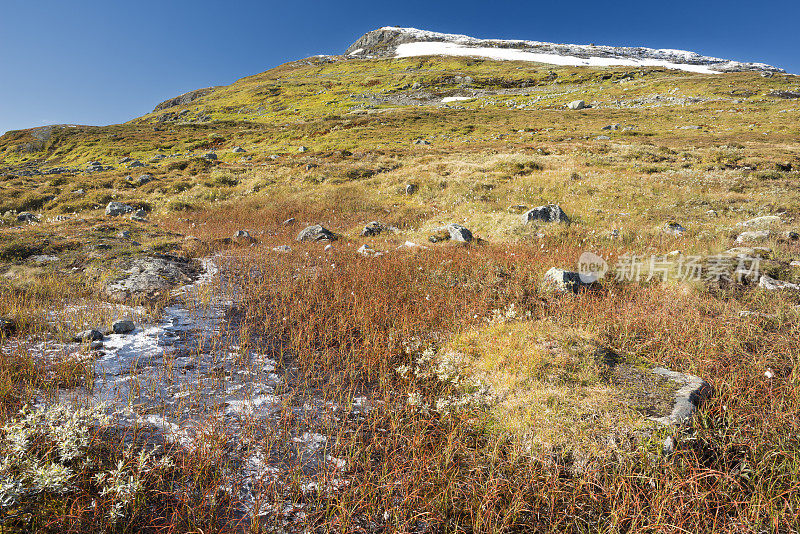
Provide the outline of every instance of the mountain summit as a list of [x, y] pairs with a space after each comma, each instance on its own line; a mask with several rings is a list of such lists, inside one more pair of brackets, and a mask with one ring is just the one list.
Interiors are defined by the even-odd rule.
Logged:
[[468, 56], [499, 60], [531, 61], [566, 66], [648, 66], [663, 67], [701, 73], [739, 72], [744, 71], [784, 72], [784, 70], [767, 64], [743, 62], [705, 56], [689, 51], [669, 49], [656, 49], [641, 47], [628, 47], [564, 44], [523, 40], [479, 39], [464, 35], [440, 33], [412, 28], [384, 27], [367, 33], [350, 46], [345, 53], [351, 56], [370, 57], [405, 57], [433, 55]]

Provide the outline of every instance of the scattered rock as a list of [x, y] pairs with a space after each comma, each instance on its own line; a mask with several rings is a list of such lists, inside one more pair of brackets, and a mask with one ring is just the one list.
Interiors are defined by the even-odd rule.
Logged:
[[450, 240], [458, 242], [463, 242], [468, 243], [473, 240], [473, 236], [470, 230], [465, 227], [455, 223], [450, 223], [446, 228], [449, 234]]
[[376, 221], [372, 221], [365, 226], [361, 233], [361, 236], [366, 237], [370, 237], [379, 235], [383, 232], [387, 230], [387, 227], [380, 223]]
[[566, 108], [573, 110], [579, 110], [584, 109], [587, 107], [584, 100], [576, 100], [567, 104]]
[[134, 212], [137, 209], [132, 206], [123, 203], [112, 201], [106, 206], [105, 215], [114, 217]]
[[543, 288], [547, 291], [553, 291], [565, 293], [570, 292], [575, 293], [579, 293], [581, 289], [589, 289], [595, 287], [597, 283], [586, 283], [582, 281], [579, 273], [564, 270], [553, 267], [546, 272], [543, 279]]
[[769, 238], [771, 234], [769, 230], [759, 230], [755, 231], [750, 231], [742, 232], [736, 239], [736, 243], [741, 243], [753, 241], [761, 241], [765, 240]]
[[549, 205], [540, 206], [530, 209], [522, 215], [522, 221], [524, 225], [533, 221], [540, 221], [549, 223], [554, 222], [563, 222], [568, 224], [571, 222], [569, 218], [561, 208], [561, 207], [555, 204], [547, 204]]
[[361, 255], [369, 257], [374, 257], [379, 256], [384, 254], [373, 249], [367, 244], [363, 244], [357, 251]]
[[13, 319], [5, 318], [0, 318], [0, 335], [7, 336], [15, 332], [16, 328], [16, 324]]
[[127, 334], [133, 332], [135, 329], [135, 325], [133, 321], [129, 320], [120, 320], [122, 321], [117, 321], [112, 324], [112, 332], [115, 334]]
[[699, 404], [711, 395], [712, 390], [709, 384], [697, 376], [681, 373], [661, 367], [654, 367], [651, 372], [664, 377], [674, 382], [682, 383], [684, 385], [675, 394], [675, 400], [672, 411], [669, 415], [658, 418], [654, 418], [655, 421], [667, 425], [684, 424], [690, 421], [694, 411]]
[[778, 216], [768, 215], [754, 218], [749, 220], [737, 223], [737, 226], [746, 228], [761, 227], [767, 227], [773, 224], [778, 224], [782, 222], [782, 219]]
[[34, 223], [39, 221], [39, 217], [33, 213], [27, 212], [22, 212], [17, 215], [17, 221], [20, 222], [30, 223]]
[[782, 290], [787, 289], [796, 290], [800, 290], [800, 285], [789, 282], [784, 281], [775, 279], [765, 274], [762, 274], [759, 280], [759, 287], [768, 290]]
[[300, 232], [297, 237], [297, 241], [312, 242], [327, 240], [332, 241], [336, 239], [335, 235], [321, 225], [318, 224], [307, 227]]
[[680, 224], [676, 222], [672, 221], [665, 224], [662, 230], [666, 233], [675, 236], [682, 236], [687, 230]]
[[153, 298], [175, 286], [189, 283], [196, 272], [194, 264], [187, 259], [168, 255], [155, 255], [136, 258], [122, 264], [120, 268], [124, 274], [120, 277], [112, 280], [107, 283], [104, 290], [111, 301], [122, 302], [132, 298]]
[[84, 342], [99, 341], [104, 338], [103, 333], [99, 331], [94, 329], [88, 329], [78, 333], [73, 337], [74, 341], [79, 342]]

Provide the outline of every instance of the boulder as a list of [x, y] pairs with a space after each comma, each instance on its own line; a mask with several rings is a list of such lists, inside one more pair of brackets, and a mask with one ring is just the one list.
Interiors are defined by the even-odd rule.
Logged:
[[106, 206], [105, 213], [108, 216], [116, 217], [125, 214], [131, 213], [137, 211], [134, 207], [120, 202], [112, 201]]
[[336, 239], [335, 235], [320, 224], [307, 227], [300, 232], [297, 237], [297, 241], [308, 242], [313, 242], [325, 240], [332, 241]]
[[452, 241], [469, 243], [473, 240], [473, 236], [470, 230], [463, 226], [459, 225], [455, 223], [451, 223], [446, 227], [450, 237]]
[[135, 325], [133, 321], [129, 320], [122, 320], [112, 323], [112, 332], [115, 334], [127, 334], [133, 332], [135, 329]]
[[560, 269], [553, 267], [546, 272], [543, 279], [542, 285], [545, 291], [553, 291], [563, 293], [577, 293], [582, 289], [586, 290], [595, 287], [597, 283], [586, 283], [582, 281], [579, 273]]
[[585, 109], [586, 105], [584, 101], [582, 100], [576, 100], [567, 104], [567, 108], [573, 110], [578, 110]]
[[549, 204], [547, 205], [539, 206], [526, 211], [521, 218], [524, 225], [533, 221], [540, 221], [549, 223], [554, 222], [563, 222], [569, 224], [571, 221], [559, 205], [553, 204]]

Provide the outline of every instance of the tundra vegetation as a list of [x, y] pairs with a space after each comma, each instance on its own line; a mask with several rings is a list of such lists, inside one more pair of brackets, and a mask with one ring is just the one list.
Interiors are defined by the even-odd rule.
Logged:
[[[797, 76], [748, 72], [708, 75], [653, 68], [580, 68], [462, 58], [357, 59], [318, 57], [287, 64], [177, 102], [122, 125], [60, 126], [8, 132], [0, 138], [0, 532], [669, 532], [796, 532], [800, 523], [800, 290], [800, 224], [800, 103]], [[142, 257], [190, 259], [185, 276], [196, 279], [203, 258], [218, 262], [188, 313], [224, 299], [223, 326], [204, 342], [229, 355], [208, 373], [217, 386], [254, 372], [250, 353], [266, 354], [282, 380], [271, 393], [282, 400], [269, 420], [241, 417], [234, 429], [225, 423], [226, 403], [208, 407], [192, 434], [177, 438], [153, 423], [169, 409], [139, 404], [150, 386], [143, 381], [97, 403], [104, 379], [95, 364], [104, 356], [73, 336], [88, 327], [106, 331], [123, 314], [139, 325], [154, 324], [181, 297], [169, 289], [110, 302], [109, 289]], [[760, 272], [785, 286], [770, 290], [754, 278], [616, 280], [613, 269], [597, 286], [574, 294], [549, 291], [540, 284], [550, 267], [574, 270], [583, 251], [595, 252], [613, 266], [626, 257], [701, 258], [702, 265], [737, 246], [731, 257], [759, 257]], [[644, 376], [655, 365], [704, 378], [714, 391], [683, 424], [659, 425], [649, 418], [670, 408], [672, 385]], [[313, 463], [286, 444], [303, 435], [322, 436], [324, 450]], [[521, 221], [527, 208], [560, 205], [571, 222]], [[236, 459], [244, 446], [265, 467], [239, 488], [230, 473], [250, 469]], [[298, 231], [322, 223], [337, 239], [298, 242]], [[182, 373], [167, 356], [155, 375], [166, 384]], [[444, 228], [453, 222], [471, 230], [473, 241], [457, 243]], [[136, 215], [106, 216], [109, 201], [131, 205]], [[373, 220], [389, 230], [364, 237], [361, 230]], [[181, 401], [202, 404], [205, 389], [198, 387]], [[265, 395], [244, 380], [249, 403]], [[580, 98], [591, 107], [573, 111], [565, 105]], [[311, 418], [297, 414], [306, 405], [321, 406]], [[202, 360], [200, 342], [186, 356]], [[737, 224], [769, 215], [749, 228]]]

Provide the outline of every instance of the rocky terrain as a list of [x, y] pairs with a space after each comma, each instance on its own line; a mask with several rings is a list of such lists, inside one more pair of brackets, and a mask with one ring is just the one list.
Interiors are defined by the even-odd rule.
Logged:
[[497, 532], [550, 531], [793, 531], [800, 517], [798, 341], [800, 314], [800, 78], [767, 65], [708, 58], [684, 51], [480, 39], [384, 27], [364, 35], [341, 55], [310, 57], [222, 86], [188, 92], [127, 123], [107, 126], [56, 125], [9, 132], [0, 137], [0, 522], [16, 532], [186, 531]]

